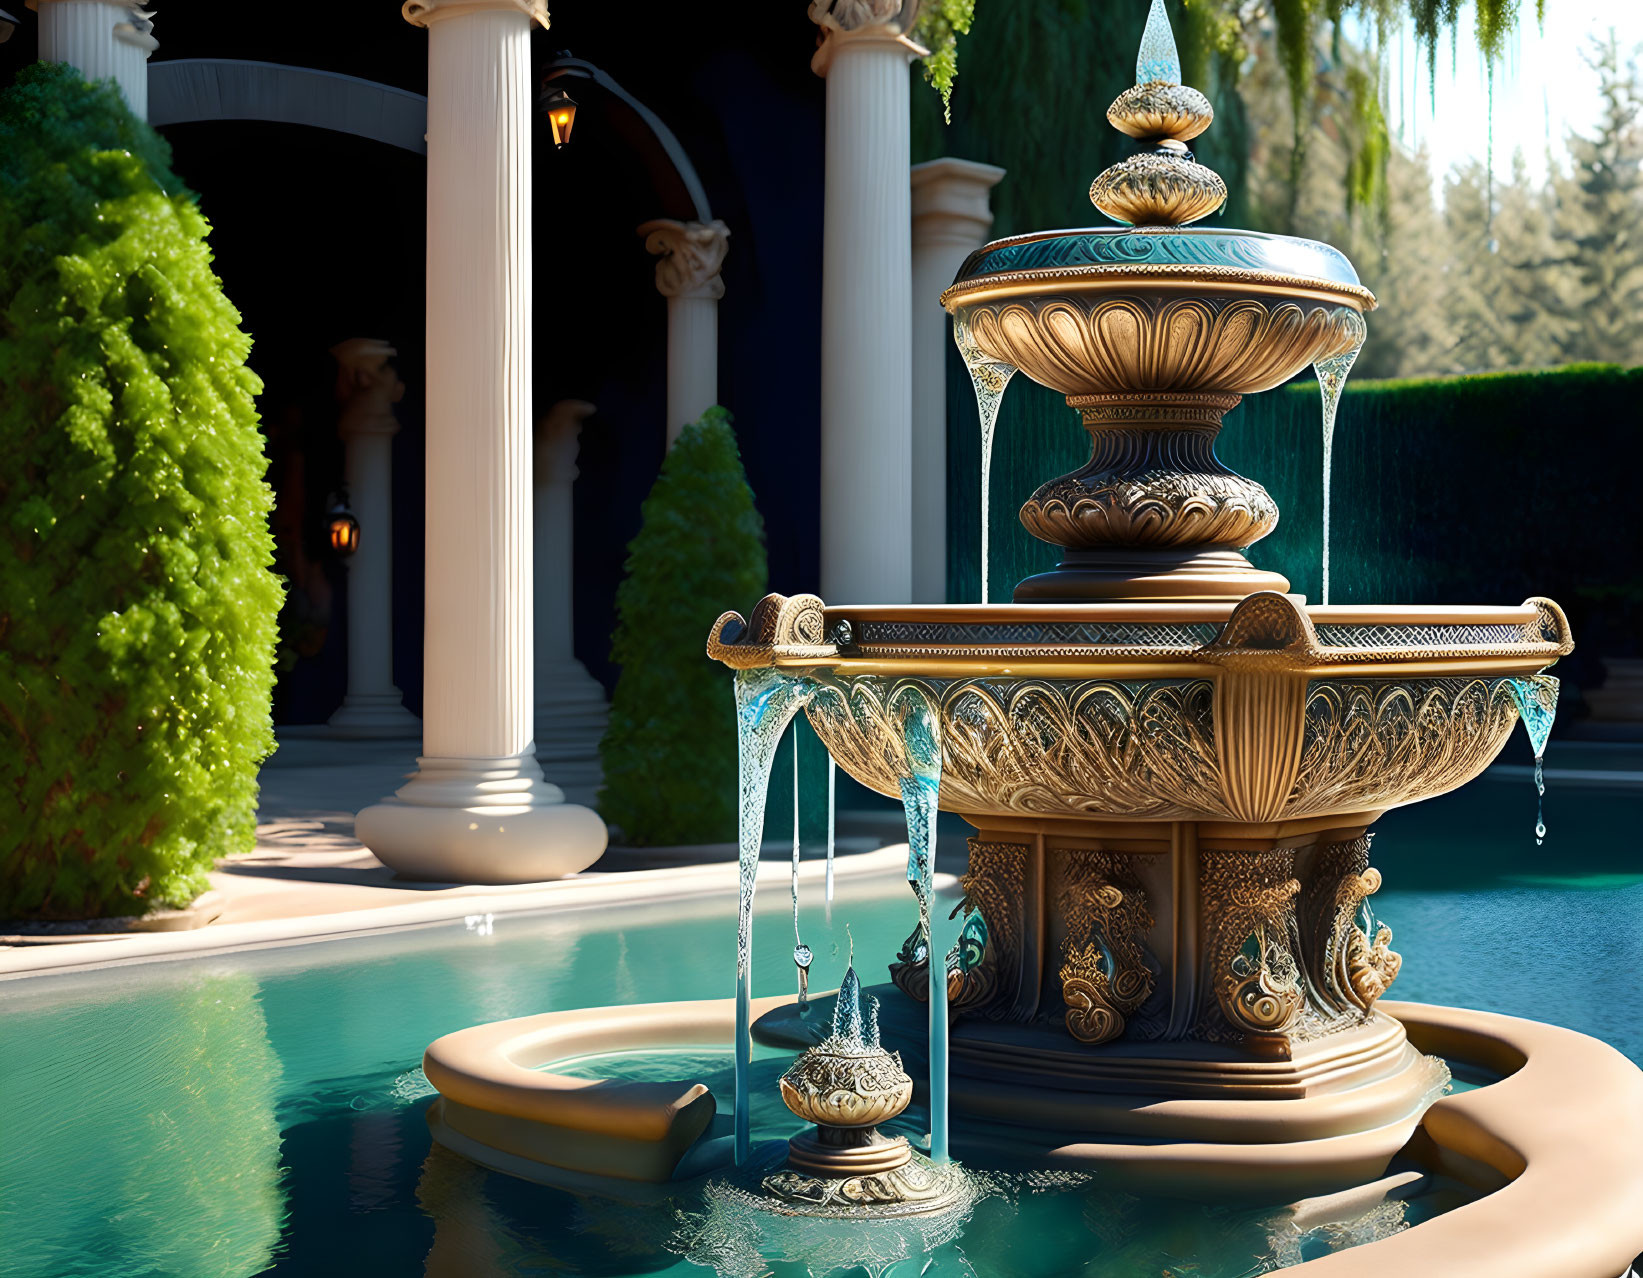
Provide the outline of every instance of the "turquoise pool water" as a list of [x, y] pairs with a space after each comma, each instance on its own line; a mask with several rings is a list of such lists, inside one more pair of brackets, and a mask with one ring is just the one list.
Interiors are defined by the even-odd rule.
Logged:
[[[456, 924], [343, 942], [0, 984], [0, 1275], [34, 1278], [50, 1275], [464, 1275], [706, 1273], [668, 1247], [682, 1227], [675, 1202], [580, 1200], [482, 1171], [431, 1146], [423, 1119], [427, 1088], [414, 1070], [432, 1037], [481, 1021], [605, 1002], [729, 996], [734, 964], [734, 918], [723, 905], [689, 904], [497, 920], [495, 934], [480, 935]], [[1533, 845], [1534, 788], [1483, 780], [1461, 793], [1383, 819], [1373, 854], [1388, 883], [1375, 902], [1406, 959], [1396, 995], [1534, 1016], [1592, 1033], [1643, 1061], [1643, 1005], [1635, 981], [1643, 962], [1643, 855], [1634, 838], [1640, 791], [1550, 789], [1546, 846]], [[930, 1274], [1082, 1274], [1100, 1278], [1239, 1278], [1355, 1240], [1350, 1230], [1396, 1227], [1387, 1220], [1297, 1234], [1268, 1212], [1157, 1205], [1097, 1183], [990, 1199], [933, 1258]], [[914, 907], [904, 885], [842, 885], [829, 927], [818, 902], [804, 910], [803, 936], [816, 952], [813, 985], [837, 983], [850, 923], [864, 971], [877, 968], [909, 931]], [[765, 892], [755, 932], [757, 994], [790, 989], [792, 936], [785, 891]], [[1436, 1184], [1398, 1211], [1410, 1223], [1451, 1201], [1452, 1189]], [[761, 1087], [760, 1135], [774, 1135], [783, 1117]], [[771, 1257], [772, 1273], [802, 1273], [804, 1265]], [[759, 1067], [772, 1078], [785, 1062], [768, 1057]]]

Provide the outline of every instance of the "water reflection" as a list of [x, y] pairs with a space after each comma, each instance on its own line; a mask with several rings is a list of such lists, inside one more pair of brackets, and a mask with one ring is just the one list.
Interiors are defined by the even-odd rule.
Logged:
[[0, 1076], [6, 1083], [4, 1128], [0, 1135], [0, 1268], [19, 1275], [110, 1274], [212, 1278], [259, 1273], [273, 1261], [285, 1213], [280, 1170], [281, 1136], [275, 1113], [282, 1066], [271, 1045], [255, 979], [244, 973], [200, 974], [139, 1002], [114, 996], [28, 1017], [26, 1028], [11, 1016], [0, 1040]]

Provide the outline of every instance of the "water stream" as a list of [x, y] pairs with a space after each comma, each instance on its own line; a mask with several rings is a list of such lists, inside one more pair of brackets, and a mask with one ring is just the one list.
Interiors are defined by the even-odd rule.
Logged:
[[1330, 601], [1331, 479], [1333, 438], [1340, 399], [1352, 367], [1362, 348], [1366, 331], [1360, 319], [1356, 344], [1350, 350], [1318, 361], [1313, 366], [1320, 387], [1322, 402], [1322, 558], [1321, 604], [1327, 605]]
[[971, 334], [967, 316], [961, 313], [955, 317], [953, 327], [954, 339], [970, 376], [976, 397], [980, 422], [980, 602], [989, 603], [990, 511], [990, 472], [996, 422], [1005, 389], [1017, 370], [1011, 364], [991, 359], [982, 352]]
[[836, 765], [829, 753], [827, 768], [827, 814], [825, 892], [826, 920], [831, 925], [831, 908], [834, 897], [834, 878], [836, 822]]
[[917, 687], [907, 686], [894, 697], [891, 707], [900, 719], [907, 771], [900, 786], [907, 824], [909, 849], [908, 878], [917, 899], [929, 981], [929, 1076], [930, 1158], [939, 1164], [949, 1161], [947, 956], [950, 938], [936, 934], [940, 911], [933, 910], [937, 816], [941, 767], [938, 711], [927, 694]]
[[1537, 816], [1535, 830], [1537, 846], [1542, 844], [1545, 836], [1543, 756], [1555, 718], [1560, 682], [1555, 676], [1535, 675], [1526, 677], [1514, 677], [1509, 682], [1519, 715], [1534, 751], [1534, 777], [1537, 790]]
[[805, 1013], [808, 997], [808, 974], [813, 958], [812, 950], [802, 941], [800, 933], [799, 908], [799, 877], [801, 854], [800, 805], [799, 732], [792, 735], [793, 753], [792, 779], [793, 785], [793, 827], [790, 889], [794, 936], [794, 949], [793, 954], [797, 975], [797, 1002], [801, 1015]]
[[752, 914], [769, 779], [777, 747], [788, 724], [815, 692], [810, 680], [796, 679], [767, 668], [737, 672], [734, 687], [737, 717], [739, 802], [738, 813], [739, 889], [736, 989], [736, 1038], [734, 1060], [735, 1157], [738, 1165], [745, 1163], [751, 1151], [751, 970]]

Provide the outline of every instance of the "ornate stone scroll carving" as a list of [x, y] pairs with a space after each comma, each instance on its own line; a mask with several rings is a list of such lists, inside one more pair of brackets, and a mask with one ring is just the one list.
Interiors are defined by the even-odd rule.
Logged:
[[1380, 923], [1372, 939], [1359, 924], [1360, 911], [1366, 899], [1379, 889], [1382, 875], [1367, 864], [1370, 838], [1367, 832], [1352, 840], [1319, 847], [1314, 856], [1311, 878], [1299, 904], [1299, 918], [1307, 975], [1315, 998], [1326, 1012], [1367, 1014], [1396, 977], [1401, 967], [1401, 956], [1391, 950], [1392, 929]]
[[1215, 1041], [1237, 1036], [1282, 1036], [1297, 1022], [1304, 1005], [1304, 991], [1294, 949], [1296, 923], [1293, 902], [1302, 885], [1294, 876], [1295, 858], [1293, 850], [1276, 849], [1263, 852], [1218, 852], [1206, 849], [1202, 854], [1201, 915], [1205, 929], [1209, 982], [1216, 1002], [1205, 1008], [1198, 1025], [1201, 1036]]
[[1154, 393], [1068, 398], [1079, 409], [1092, 441], [1091, 457], [1079, 470], [1043, 484], [1021, 508], [1022, 524], [1037, 538], [1078, 551], [1113, 546], [1171, 549], [1186, 547], [1244, 547], [1265, 536], [1277, 524], [1278, 508], [1262, 485], [1231, 472], [1215, 455], [1214, 442], [1222, 414], [1238, 402], [1238, 395], [1206, 393], [1167, 395]]
[[897, 729], [885, 706], [904, 682], [924, 686], [940, 706], [943, 749], [942, 803], [946, 809], [974, 813], [1096, 816], [1119, 813], [1165, 819], [1227, 814], [1220, 793], [1212, 706], [1215, 694], [1211, 680], [1129, 682], [1022, 678], [892, 679], [871, 675], [818, 677], [823, 690], [807, 709], [808, 718], [840, 767], [862, 783], [884, 794], [898, 794], [898, 775], [893, 746]]
[[1152, 993], [1155, 977], [1148, 964], [1144, 940], [1154, 921], [1147, 907], [1145, 892], [1129, 871], [1125, 856], [1086, 849], [1065, 849], [1057, 854], [1058, 879], [1057, 902], [1067, 930], [1060, 976], [1068, 1032], [1083, 1043], [1100, 1044], [1123, 1036], [1128, 1020]]
[[823, 602], [814, 595], [783, 596], [772, 593], [761, 599], [746, 620], [733, 611], [721, 614], [709, 635], [706, 650], [709, 657], [735, 669], [770, 667], [778, 657], [835, 656], [837, 648], [823, 641]]
[[1515, 709], [1508, 678], [1316, 679], [1307, 684], [1301, 754], [1283, 816], [1292, 817], [1405, 803], [1448, 791], [1476, 777], [1494, 758], [1515, 725]]
[[894, 23], [902, 13], [905, 0], [810, 0], [809, 15], [812, 20], [826, 29], [847, 32], [853, 32], [864, 28]]
[[648, 252], [659, 256], [655, 272], [656, 288], [665, 297], [699, 296], [717, 300], [724, 296], [724, 288], [720, 273], [728, 248], [729, 229], [721, 219], [706, 223], [656, 219], [638, 226]]
[[[974, 1013], [996, 1020], [1009, 1013], [1017, 989], [1024, 937], [1023, 900], [1029, 850], [1026, 844], [969, 839], [969, 872], [960, 880], [965, 896], [957, 911], [966, 917], [957, 948], [947, 959], [949, 1008], [954, 1013]], [[928, 998], [927, 952], [916, 926], [889, 967], [892, 980], [904, 993], [921, 1002]]]
[[472, 11], [480, 11], [484, 9], [515, 9], [523, 13], [535, 24], [546, 30], [551, 24], [547, 0], [488, 0], [484, 3], [451, 4], [451, 0], [403, 0], [402, 15], [407, 22], [417, 26], [426, 26], [437, 17], [437, 11], [443, 7], [450, 7], [460, 13], [464, 7]]

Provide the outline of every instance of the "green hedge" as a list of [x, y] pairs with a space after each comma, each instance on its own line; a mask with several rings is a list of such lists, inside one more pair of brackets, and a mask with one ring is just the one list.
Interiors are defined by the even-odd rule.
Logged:
[[258, 766], [273, 746], [269, 709], [279, 581], [271, 571], [270, 493], [254, 398], [262, 386], [245, 364], [251, 342], [211, 270], [206, 221], [169, 168], [169, 149], [108, 84], [89, 86], [63, 65], [43, 64], [25, 70], [0, 98], [0, 444], [0, 863], [0, 916], [73, 917], [131, 913], [193, 899], [214, 857], [252, 847]]
[[706, 639], [719, 614], [734, 607], [746, 615], [765, 592], [768, 577], [763, 525], [747, 482], [728, 411], [715, 407], [681, 431], [641, 509], [641, 528], [629, 547], [625, 577], [618, 590], [612, 659], [621, 669], [601, 750], [605, 782], [598, 810], [628, 844], [658, 846], [734, 841], [737, 828], [737, 742], [731, 671], [705, 656]]
[[[1569, 609], [1584, 648], [1610, 656], [1636, 654], [1643, 615], [1643, 558], [1637, 553], [1643, 514], [1631, 480], [1643, 462], [1639, 403], [1643, 401], [1643, 368], [1576, 364], [1556, 370], [1443, 379], [1349, 382], [1338, 419], [1334, 452], [1331, 602], [1512, 604], [1534, 594], [1550, 595]], [[1317, 601], [1320, 592], [1321, 432], [1319, 392], [1310, 376], [1286, 388], [1249, 398], [1228, 416], [1217, 447], [1226, 465], [1264, 484], [1281, 506], [1279, 528], [1249, 551], [1254, 563], [1286, 574], [1294, 589]], [[1058, 551], [1028, 535], [1016, 519], [1019, 505], [1041, 482], [1079, 466], [1088, 456], [1088, 437], [1061, 397], [1018, 376], [1005, 394], [992, 472], [992, 594], [1004, 600], [1019, 579], [1055, 565]], [[978, 598], [978, 457], [976, 409], [967, 377], [955, 353], [949, 360], [949, 591], [954, 601]]]

